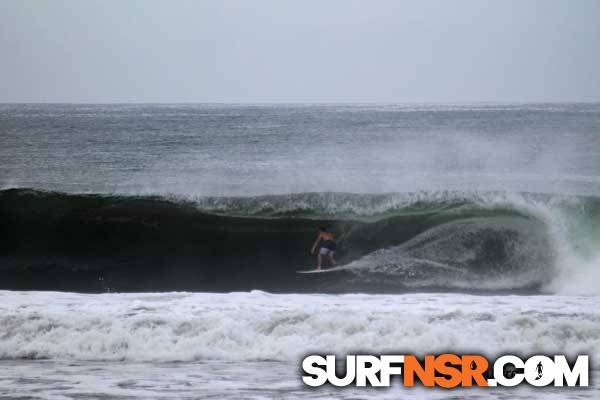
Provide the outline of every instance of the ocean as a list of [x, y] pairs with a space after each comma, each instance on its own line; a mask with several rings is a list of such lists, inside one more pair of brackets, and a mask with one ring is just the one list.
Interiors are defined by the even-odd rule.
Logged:
[[[0, 398], [70, 399], [257, 398], [561, 398], [592, 399], [600, 397], [598, 359], [600, 341], [600, 104], [321, 104], [276, 105], [196, 104], [166, 105], [134, 104], [0, 104], [0, 367]], [[445, 352], [482, 354], [492, 359], [502, 354], [590, 355], [590, 388], [465, 388], [452, 391], [395, 385], [388, 389], [309, 387], [302, 382], [301, 359], [308, 354], [436, 354]], [[320, 225], [335, 231], [342, 270], [308, 275], [295, 272], [312, 268], [317, 260], [309, 252]]]

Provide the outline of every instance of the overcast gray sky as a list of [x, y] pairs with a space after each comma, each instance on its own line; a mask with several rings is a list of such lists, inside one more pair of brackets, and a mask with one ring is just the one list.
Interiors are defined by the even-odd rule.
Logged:
[[0, 102], [413, 102], [532, 101], [600, 101], [600, 0], [483, 1], [479, 0], [399, 1], [287, 1], [283, 0], [183, 1], [0, 0]]

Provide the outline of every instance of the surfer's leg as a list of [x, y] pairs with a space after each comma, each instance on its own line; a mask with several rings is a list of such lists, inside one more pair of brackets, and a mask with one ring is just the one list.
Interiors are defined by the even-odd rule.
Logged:
[[333, 266], [335, 266], [337, 264], [335, 259], [334, 258], [334, 254], [335, 254], [334, 252], [330, 252], [329, 255], [330, 261]]
[[317, 258], [317, 270], [320, 270], [321, 268], [322, 260], [322, 256], [320, 252], [319, 251]]

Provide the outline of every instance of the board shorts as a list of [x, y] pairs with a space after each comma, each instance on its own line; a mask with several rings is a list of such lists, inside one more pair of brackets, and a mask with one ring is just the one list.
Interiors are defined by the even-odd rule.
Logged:
[[321, 247], [318, 254], [326, 256], [332, 255], [336, 252], [332, 250], [324, 247]]
[[332, 240], [324, 240], [326, 241], [321, 241], [320, 246], [319, 254], [324, 255], [333, 255], [334, 252], [335, 254], [336, 248], [336, 243]]

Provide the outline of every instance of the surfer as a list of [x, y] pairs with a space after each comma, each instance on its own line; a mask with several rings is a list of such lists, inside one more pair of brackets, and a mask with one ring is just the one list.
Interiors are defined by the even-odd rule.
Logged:
[[323, 227], [319, 227], [319, 232], [317, 238], [314, 243], [311, 250], [311, 254], [314, 254], [317, 248], [319, 248], [317, 258], [317, 270], [321, 270], [322, 260], [324, 256], [329, 258], [331, 265], [335, 266], [336, 262], [334, 258], [335, 251], [337, 246], [334, 240], [334, 234]]
[[537, 364], [536, 368], [537, 374], [537, 378], [536, 376], [535, 380], [539, 380], [542, 377], [543, 373], [543, 366], [541, 362], [541, 361]]

